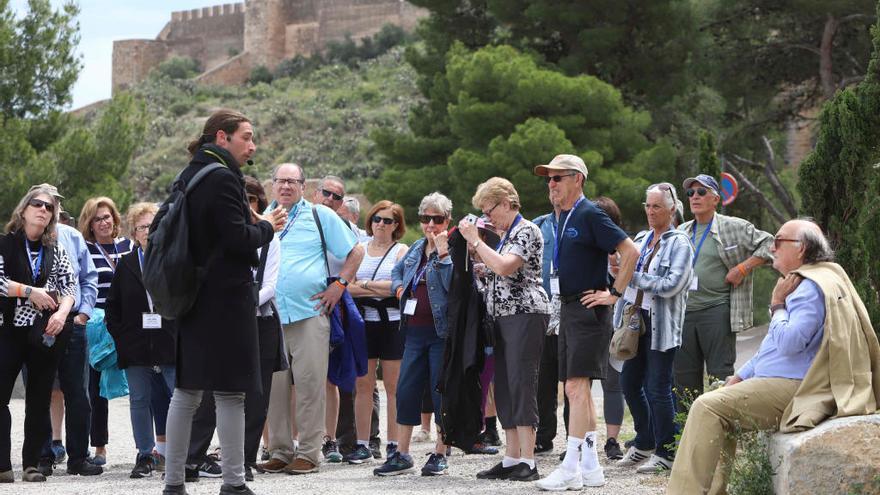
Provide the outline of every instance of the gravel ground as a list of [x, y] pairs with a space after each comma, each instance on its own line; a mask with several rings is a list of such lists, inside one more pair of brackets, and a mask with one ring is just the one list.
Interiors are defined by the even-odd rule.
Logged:
[[[382, 461], [360, 466], [324, 464], [320, 472], [312, 475], [296, 476], [281, 474], [257, 474], [256, 480], [248, 485], [259, 495], [277, 494], [332, 492], [340, 494], [359, 494], [371, 493], [494, 494], [502, 491], [507, 495], [539, 492], [533, 484], [512, 482], [476, 480], [475, 476], [478, 471], [489, 468], [501, 459], [501, 454], [494, 456], [464, 455], [460, 450], [454, 449], [448, 475], [439, 477], [422, 477], [417, 474], [433, 444], [419, 443], [413, 445], [412, 452], [416, 462], [416, 474], [383, 478], [372, 476], [372, 469]], [[110, 401], [110, 443], [108, 447], [108, 463], [102, 476], [94, 477], [68, 476], [63, 467], [45, 483], [21, 483], [20, 451], [23, 435], [24, 400], [15, 399], [10, 402], [13, 425], [12, 453], [16, 482], [10, 485], [0, 485], [0, 494], [41, 494], [127, 495], [160, 494], [162, 488], [161, 475], [157, 474], [152, 478], [133, 480], [128, 477], [134, 462], [136, 451], [131, 433], [127, 397]], [[585, 488], [584, 492], [594, 494], [636, 494], [640, 495], [663, 494], [666, 484], [666, 475], [638, 475], [631, 469], [608, 467], [602, 452], [599, 459], [606, 467], [607, 484], [601, 488]], [[557, 456], [563, 446], [564, 432], [560, 409], [560, 433], [556, 440], [557, 447], [552, 455], [538, 455], [538, 467], [542, 475], [548, 475], [559, 462]], [[190, 495], [218, 493], [222, 481], [202, 479], [199, 483], [187, 484], [187, 490]], [[631, 419], [626, 417], [622, 438], [632, 437]], [[599, 411], [601, 411], [601, 394], [596, 386], [594, 393]], [[599, 428], [600, 434], [604, 436], [604, 423]], [[598, 445], [605, 444], [603, 437]]]

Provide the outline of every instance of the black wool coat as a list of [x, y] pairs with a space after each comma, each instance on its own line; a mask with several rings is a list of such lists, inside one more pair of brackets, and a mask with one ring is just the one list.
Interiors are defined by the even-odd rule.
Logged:
[[258, 263], [256, 252], [259, 247], [268, 245], [274, 235], [272, 225], [265, 220], [253, 225], [244, 187], [244, 179], [236, 160], [222, 148], [208, 143], [198, 151], [180, 176], [186, 183], [202, 168], [212, 163], [222, 163], [228, 166], [209, 173], [187, 197], [188, 219], [190, 230], [190, 246], [194, 258], [205, 273], [193, 308], [178, 320], [176, 373], [177, 387], [188, 389], [239, 392], [261, 390], [258, 336], [256, 314], [257, 303], [252, 270]]
[[150, 311], [139, 260], [138, 250], [136, 249], [121, 258], [114, 274], [107, 298], [105, 310], [105, 320], [108, 330], [116, 345], [118, 368], [124, 369], [130, 366], [142, 366], [175, 365], [177, 330], [176, 322], [162, 319], [162, 329], [143, 329], [143, 314]]

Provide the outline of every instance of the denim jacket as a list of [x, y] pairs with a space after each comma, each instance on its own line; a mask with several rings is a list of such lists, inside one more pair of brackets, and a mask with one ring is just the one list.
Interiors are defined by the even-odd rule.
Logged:
[[[451, 256], [439, 260], [435, 250], [428, 258], [427, 282], [428, 288], [428, 298], [431, 304], [435, 330], [439, 337], [445, 338], [448, 332], [447, 315], [447, 297], [453, 273]], [[423, 237], [413, 244], [406, 254], [395, 266], [392, 271], [392, 280], [391, 291], [394, 295], [400, 287], [404, 288], [400, 300], [401, 322], [401, 331], [405, 330], [408, 318], [403, 311], [407, 301], [411, 297], [410, 290], [428, 241]]]
[[[651, 350], [662, 352], [681, 345], [681, 337], [689, 286], [693, 277], [692, 267], [694, 251], [686, 232], [674, 230], [670, 230], [661, 235], [654, 258], [651, 264], [657, 267], [654, 273], [635, 272], [628, 287], [644, 291], [644, 298], [651, 298]], [[626, 293], [616, 304], [614, 318], [614, 327], [620, 327], [625, 303], [633, 304], [635, 300], [628, 300]], [[642, 231], [633, 240], [640, 249], [650, 231]]]

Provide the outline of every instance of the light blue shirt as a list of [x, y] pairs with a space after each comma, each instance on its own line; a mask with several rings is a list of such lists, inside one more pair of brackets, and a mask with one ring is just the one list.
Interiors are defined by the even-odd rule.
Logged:
[[67, 225], [58, 223], [56, 229], [59, 244], [63, 247], [68, 254], [73, 271], [74, 278], [78, 281], [74, 304], [71, 311], [74, 315], [80, 313], [90, 316], [95, 306], [98, 293], [98, 273], [92, 259], [85, 240], [79, 231]]
[[786, 309], [777, 310], [772, 317], [768, 332], [758, 351], [736, 374], [743, 380], [755, 377], [774, 378], [803, 379], [810, 367], [820, 347], [824, 335], [825, 307], [824, 296], [820, 288], [811, 280], [805, 278], [791, 295], [786, 298]]
[[[352, 231], [335, 212], [322, 205], [313, 205], [302, 198], [289, 212], [288, 223], [282, 231], [276, 234], [281, 244], [280, 264], [276, 289], [276, 300], [282, 324], [292, 323], [320, 315], [320, 311], [314, 308], [316, 301], [309, 298], [327, 289], [328, 274], [317, 225], [314, 220], [312, 209], [314, 208], [320, 219], [328, 252], [337, 258], [344, 260], [357, 243], [357, 239]], [[275, 202], [267, 209], [274, 210]]]

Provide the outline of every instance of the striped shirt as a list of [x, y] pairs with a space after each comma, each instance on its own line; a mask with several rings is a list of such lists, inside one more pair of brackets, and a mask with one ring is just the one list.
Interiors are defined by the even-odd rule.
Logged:
[[[364, 248], [365, 254], [356, 275], [356, 280], [391, 280], [391, 274], [393, 269], [397, 262], [399, 251], [403, 248], [404, 244], [396, 243], [390, 250], [383, 260], [383, 256], [370, 256], [368, 253], [368, 247], [369, 241], [362, 243]], [[381, 320], [378, 311], [374, 308], [364, 307], [364, 321], [377, 322]], [[399, 309], [391, 308], [387, 309], [389, 321], [400, 321], [400, 316]], [[378, 301], [381, 298], [373, 298]], [[380, 260], [382, 263], [379, 267]]]
[[99, 244], [95, 242], [87, 242], [89, 252], [98, 273], [98, 295], [95, 307], [104, 309], [115, 269], [119, 262], [119, 259], [133, 250], [133, 242], [125, 238], [117, 238], [113, 244]]

